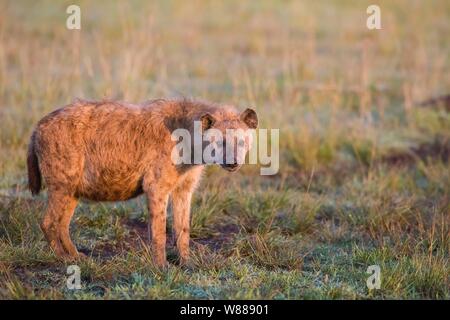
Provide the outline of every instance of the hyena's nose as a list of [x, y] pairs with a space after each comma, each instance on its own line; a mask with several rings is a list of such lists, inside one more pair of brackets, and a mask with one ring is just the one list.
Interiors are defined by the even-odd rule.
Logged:
[[230, 164], [225, 164], [225, 167], [230, 169], [234, 169], [238, 167], [240, 165], [237, 163], [234, 163]]

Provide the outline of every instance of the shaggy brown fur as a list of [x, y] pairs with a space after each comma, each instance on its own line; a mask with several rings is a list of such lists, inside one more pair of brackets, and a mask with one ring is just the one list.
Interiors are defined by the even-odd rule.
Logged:
[[97, 102], [79, 101], [52, 112], [39, 121], [31, 137], [27, 160], [30, 191], [36, 195], [41, 189], [41, 173], [48, 189], [48, 206], [41, 227], [51, 247], [59, 257], [72, 259], [78, 257], [79, 253], [69, 237], [69, 225], [79, 198], [100, 201], [113, 201], [128, 200], [145, 192], [147, 198], [150, 217], [149, 229], [155, 262], [161, 266], [166, 265], [166, 211], [169, 195], [172, 199], [176, 242], [182, 263], [188, 261], [189, 251], [190, 208], [192, 194], [201, 176], [203, 165], [174, 165], [171, 159], [171, 151], [177, 142], [171, 140], [171, 133], [178, 128], [186, 128], [192, 132], [194, 120], [201, 120], [204, 130], [213, 127], [223, 131], [228, 128], [257, 128], [257, 117], [255, 111], [248, 109], [240, 114], [232, 106], [220, 106], [206, 103], [183, 100], [155, 100], [139, 105], [135, 105], [113, 102]]

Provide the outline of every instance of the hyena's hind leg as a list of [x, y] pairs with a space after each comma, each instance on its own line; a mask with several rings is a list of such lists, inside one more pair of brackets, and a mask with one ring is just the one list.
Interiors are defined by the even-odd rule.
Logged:
[[77, 258], [79, 255], [77, 250], [70, 238], [69, 228], [70, 222], [77, 204], [77, 199], [72, 196], [66, 195], [64, 193], [49, 191], [48, 206], [41, 227], [51, 247], [58, 257], [72, 259]]

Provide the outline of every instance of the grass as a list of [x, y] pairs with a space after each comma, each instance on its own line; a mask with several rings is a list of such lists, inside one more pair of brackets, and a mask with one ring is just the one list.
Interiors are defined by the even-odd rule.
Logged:
[[[450, 116], [447, 105], [419, 106], [419, 102], [449, 93], [450, 47], [446, 37], [450, 30], [450, 5], [446, 2], [380, 1], [383, 30], [369, 31], [365, 25], [367, 1], [304, 2], [296, 1], [228, 2], [183, 1], [79, 2], [82, 12], [82, 31], [70, 31], [65, 28], [65, 9], [71, 2], [32, 1], [20, 2], [0, 1], [0, 10], [5, 13], [0, 23], [0, 271], [0, 299], [8, 299], [330, 299], [449, 299], [450, 143]], [[26, 188], [25, 150], [33, 124], [49, 111], [78, 97], [100, 99], [105, 97], [136, 102], [160, 96], [189, 96], [256, 107], [263, 128], [280, 128], [280, 172], [274, 176], [260, 176], [257, 168], [248, 165], [234, 175], [215, 167], [209, 168], [192, 204], [192, 267], [179, 267], [175, 248], [168, 246], [169, 269], [163, 272], [153, 265], [147, 243], [147, 216], [144, 198], [121, 203], [83, 203], [78, 207], [71, 227], [72, 239], [89, 258], [80, 262], [83, 289], [67, 290], [67, 264], [57, 260], [47, 245], [38, 226], [45, 208], [46, 194], [32, 199]], [[368, 290], [366, 269], [371, 265], [380, 265], [382, 282], [380, 290]]]

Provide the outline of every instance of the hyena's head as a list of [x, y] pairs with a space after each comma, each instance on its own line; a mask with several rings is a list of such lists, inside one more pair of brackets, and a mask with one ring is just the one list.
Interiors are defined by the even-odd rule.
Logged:
[[252, 147], [253, 139], [252, 131], [258, 127], [258, 118], [256, 112], [249, 108], [241, 113], [234, 111], [226, 111], [216, 114], [205, 113], [201, 118], [202, 127], [204, 135], [204, 140], [210, 142], [205, 149], [204, 156], [210, 154], [212, 159], [206, 159], [206, 163], [213, 164], [218, 164], [227, 171], [233, 172], [238, 170], [244, 163], [247, 152]]

